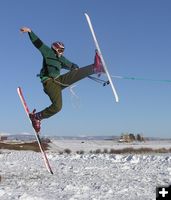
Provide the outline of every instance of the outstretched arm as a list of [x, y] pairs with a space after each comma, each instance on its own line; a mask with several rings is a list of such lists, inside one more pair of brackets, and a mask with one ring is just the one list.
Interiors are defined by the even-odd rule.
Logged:
[[50, 48], [43, 43], [38, 37], [30, 28], [26, 27], [22, 27], [21, 29], [20, 27], [20, 31], [23, 33], [28, 33], [30, 38], [30, 39], [34, 45], [43, 55], [47, 53], [48, 52]]

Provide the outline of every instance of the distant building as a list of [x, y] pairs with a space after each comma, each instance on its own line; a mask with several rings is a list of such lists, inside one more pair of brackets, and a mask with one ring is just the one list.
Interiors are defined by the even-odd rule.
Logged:
[[134, 134], [130, 133], [124, 133], [126, 134], [122, 134], [118, 142], [125, 143], [130, 143], [135, 141], [144, 142], [145, 142], [145, 141], [144, 137], [139, 134], [138, 133], [136, 137]]
[[123, 143], [121, 142], [125, 143], [124, 142], [128, 143], [131, 142], [130, 138], [128, 134], [122, 134], [119, 140], [119, 142]]
[[5, 136], [0, 135], [0, 141], [2, 141], [7, 140], [7, 138], [9, 137]]

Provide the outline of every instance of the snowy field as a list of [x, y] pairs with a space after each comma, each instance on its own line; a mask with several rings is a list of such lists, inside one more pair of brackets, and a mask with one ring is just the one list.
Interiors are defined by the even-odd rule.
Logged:
[[[31, 151], [18, 151], [0, 150], [0, 200], [156, 200], [156, 186], [166, 186], [171, 184], [171, 154], [119, 154], [95, 154], [89, 153], [90, 150], [103, 149], [131, 147], [128, 145], [115, 143], [111, 141], [95, 141], [91, 140], [87, 141], [77, 140], [53, 140], [50, 149], [47, 151], [48, 157], [54, 173], [53, 175], [47, 172], [42, 159], [41, 154]], [[143, 145], [153, 148], [171, 148], [170, 142], [165, 141], [161, 142], [154, 141], [141, 144], [130, 145], [135, 148], [140, 147]], [[71, 150], [71, 154], [60, 154], [58, 152], [67, 148]], [[76, 154], [75, 151], [83, 150], [84, 154]]]

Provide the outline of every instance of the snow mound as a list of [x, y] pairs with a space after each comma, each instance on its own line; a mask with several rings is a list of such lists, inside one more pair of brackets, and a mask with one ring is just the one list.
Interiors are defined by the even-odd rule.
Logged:
[[133, 155], [87, 154], [80, 155], [76, 154], [65, 154], [59, 155], [53, 152], [48, 151], [48, 157], [55, 175], [52, 175], [46, 170], [40, 153], [28, 151], [11, 151], [3, 150], [0, 155], [0, 173], [1, 177], [0, 188], [0, 200], [52, 200], [63, 199], [69, 200], [106, 199], [111, 200], [115, 199], [126, 200], [132, 200], [136, 199], [140, 200], [147, 199], [155, 199], [156, 192], [155, 191], [157, 186], [166, 185], [171, 184], [171, 156], [166, 154], [158, 155]]

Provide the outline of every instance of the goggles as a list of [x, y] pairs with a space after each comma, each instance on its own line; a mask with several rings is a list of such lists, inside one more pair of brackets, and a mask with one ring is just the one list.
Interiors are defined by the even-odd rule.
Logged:
[[64, 48], [58, 48], [57, 51], [59, 53], [63, 53], [64, 52]]

